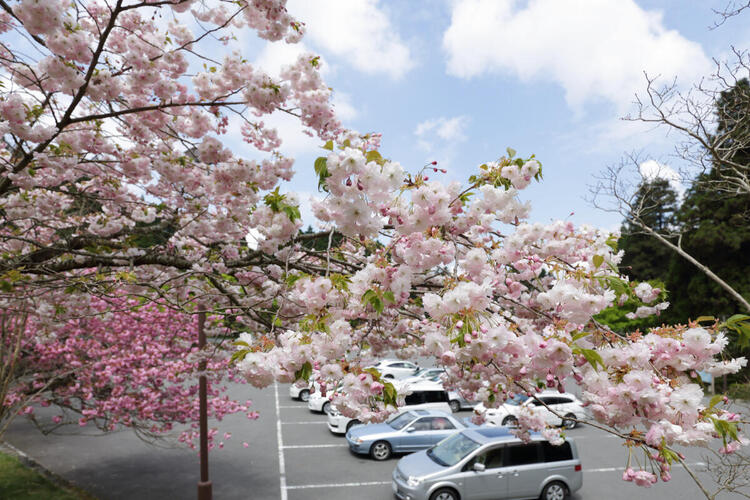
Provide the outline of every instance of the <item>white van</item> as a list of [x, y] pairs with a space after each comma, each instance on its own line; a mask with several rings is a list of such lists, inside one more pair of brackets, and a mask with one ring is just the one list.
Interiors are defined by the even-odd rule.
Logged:
[[[393, 383], [400, 394], [406, 394], [404, 406], [398, 407], [398, 414], [406, 411], [423, 409], [428, 410], [439, 410], [447, 413], [451, 413], [451, 409], [449, 396], [440, 383], [429, 381], [420, 381], [401, 385], [397, 383]], [[328, 413], [328, 427], [331, 432], [337, 434], [344, 434], [353, 426], [361, 423], [359, 420], [350, 418], [340, 414], [335, 408], [331, 408]]]

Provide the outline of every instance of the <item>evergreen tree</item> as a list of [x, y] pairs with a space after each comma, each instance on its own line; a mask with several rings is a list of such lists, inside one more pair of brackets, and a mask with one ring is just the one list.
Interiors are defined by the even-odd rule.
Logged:
[[[621, 229], [622, 236], [619, 242], [619, 248], [626, 251], [620, 266], [621, 271], [633, 280], [642, 281], [653, 279], [667, 280], [668, 263], [671, 259], [673, 252], [651, 236], [643, 232], [641, 228], [629, 219], [623, 222]], [[634, 206], [640, 207], [637, 216], [645, 224], [661, 234], [667, 234], [676, 230], [676, 213], [678, 209], [678, 196], [667, 180], [658, 178], [644, 181], [639, 187], [634, 200]]]
[[[722, 93], [716, 104], [718, 124], [715, 136], [726, 153], [722, 161], [715, 162], [707, 173], [700, 175], [687, 194], [677, 215], [681, 227], [683, 248], [711, 269], [746, 298], [750, 297], [750, 195], [746, 192], [729, 189], [725, 181], [738, 171], [750, 169], [750, 147], [747, 140], [750, 135], [750, 87], [748, 79], [739, 81], [735, 87]], [[709, 311], [717, 315], [726, 317], [738, 312], [738, 305], [725, 291], [683, 259], [675, 258], [670, 265], [668, 285], [672, 290], [682, 290], [679, 295], [675, 294], [669, 318], [679, 321], [695, 318]]]

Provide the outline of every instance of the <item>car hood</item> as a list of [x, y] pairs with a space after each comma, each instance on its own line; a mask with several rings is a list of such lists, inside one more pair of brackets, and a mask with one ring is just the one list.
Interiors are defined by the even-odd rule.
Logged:
[[423, 450], [406, 456], [399, 461], [397, 467], [405, 478], [412, 476], [423, 477], [446, 470], [447, 467], [439, 465], [427, 456], [427, 451]]
[[370, 424], [354, 427], [350, 430], [349, 435], [350, 437], [355, 438], [369, 439], [377, 435], [384, 434], [390, 434], [396, 432], [390, 425], [383, 423], [378, 424]]

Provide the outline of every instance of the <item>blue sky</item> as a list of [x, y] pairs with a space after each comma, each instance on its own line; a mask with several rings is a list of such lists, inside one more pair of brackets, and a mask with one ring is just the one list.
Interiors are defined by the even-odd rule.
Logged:
[[[673, 153], [675, 134], [619, 119], [633, 110], [634, 95], [645, 90], [644, 70], [669, 82], [676, 77], [683, 90], [713, 71], [713, 59], [728, 59], [732, 45], [740, 50], [750, 48], [750, 30], [746, 29], [749, 13], [736, 17], [717, 29], [709, 29], [719, 19], [712, 9], [723, 9], [727, 0], [288, 0], [288, 10], [307, 25], [307, 34], [300, 44], [268, 43], [241, 32], [229, 47], [215, 46], [218, 51], [241, 49], [242, 55], [273, 74], [304, 51], [322, 55], [324, 80], [335, 90], [334, 103], [346, 127], [363, 132], [383, 133], [382, 153], [412, 173], [434, 160], [449, 171], [443, 179], [464, 181], [482, 163], [499, 158], [509, 146], [525, 157], [534, 153], [544, 166], [544, 181], [525, 190], [521, 199], [532, 201], [532, 220], [539, 223], [563, 218], [608, 229], [619, 228], [621, 216], [597, 210], [585, 200], [596, 175], [631, 152], [639, 153], [644, 161], [652, 158], [665, 168], [679, 170], [682, 166]], [[324, 153], [318, 141], [304, 135], [294, 119], [279, 113], [264, 121], [278, 129], [283, 140], [282, 152], [296, 159], [296, 175], [289, 189], [299, 192], [305, 223], [314, 223], [309, 210], [309, 196], [318, 196], [313, 168], [314, 158]], [[226, 141], [241, 156], [258, 156], [240, 138], [238, 123], [233, 123]], [[24, 47], [25, 41], [11, 32], [9, 43]]]
[[[499, 158], [509, 145], [525, 156], [535, 153], [544, 165], [544, 181], [521, 194], [533, 204], [532, 220], [542, 222], [560, 218], [611, 229], [619, 227], [619, 216], [594, 209], [584, 200], [596, 174], [634, 150], [675, 169], [681, 167], [671, 153], [674, 139], [657, 130], [619, 120], [632, 109], [633, 95], [645, 89], [644, 71], [668, 80], [676, 76], [684, 88], [712, 71], [712, 58], [725, 58], [732, 44], [740, 48], [750, 46], [750, 37], [740, 16], [716, 30], [708, 29], [717, 19], [711, 8], [724, 8], [726, 1], [564, 0], [455, 0], [411, 1], [345, 0], [289, 0], [288, 10], [308, 25], [308, 33], [299, 47], [251, 42], [258, 63], [273, 67], [293, 59], [299, 51], [308, 50], [323, 55], [326, 82], [336, 90], [335, 102], [346, 126], [362, 132], [377, 131], [383, 134], [382, 152], [412, 172], [433, 159], [450, 172], [444, 178], [465, 180], [479, 164]], [[298, 134], [292, 123], [279, 118], [280, 131], [287, 140], [287, 151], [297, 159], [294, 187], [303, 192], [314, 191], [312, 162], [321, 153], [316, 142]]]

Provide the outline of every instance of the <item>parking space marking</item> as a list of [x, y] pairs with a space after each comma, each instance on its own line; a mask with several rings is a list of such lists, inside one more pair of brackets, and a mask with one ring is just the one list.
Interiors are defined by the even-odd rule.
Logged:
[[280, 405], [279, 408], [285, 409], [294, 408], [307, 408], [307, 405]]
[[376, 481], [374, 482], [346, 483], [317, 484], [299, 485], [287, 486], [287, 489], [303, 489], [324, 488], [347, 487], [375, 486], [389, 485], [392, 483], [389, 481]]
[[289, 445], [283, 446], [283, 449], [296, 449], [317, 448], [325, 448], [344, 447], [348, 447], [348, 444], [318, 444], [314, 445]]
[[280, 485], [280, 500], [287, 500], [287, 491], [284, 456], [283, 448], [282, 429], [281, 424], [279, 403], [278, 384], [274, 381], [275, 399], [277, 422], [277, 433], [278, 449], [279, 463]]
[[313, 421], [297, 421], [293, 422], [279, 422], [283, 425], [327, 425], [327, 422]]

